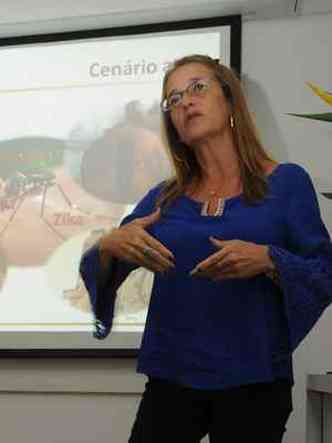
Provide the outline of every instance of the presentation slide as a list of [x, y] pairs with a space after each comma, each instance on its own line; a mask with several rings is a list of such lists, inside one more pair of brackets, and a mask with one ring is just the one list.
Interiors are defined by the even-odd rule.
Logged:
[[[90, 340], [93, 322], [88, 295], [78, 271], [81, 254], [104, 233], [116, 226], [150, 188], [173, 173], [160, 138], [160, 99], [163, 74], [175, 58], [195, 53], [204, 53], [230, 65], [230, 26], [187, 31], [76, 40], [61, 42], [0, 47], [0, 94], [2, 111], [0, 122], [0, 307], [0, 348], [16, 348], [108, 346], [108, 338], [102, 345]], [[121, 333], [139, 333], [143, 330], [153, 277], [152, 273], [139, 269], [130, 275], [118, 292], [113, 332], [119, 340], [118, 346], [122, 347]]]

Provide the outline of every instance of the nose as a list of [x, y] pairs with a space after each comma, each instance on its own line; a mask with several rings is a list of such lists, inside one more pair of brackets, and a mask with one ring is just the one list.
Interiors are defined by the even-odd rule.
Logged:
[[189, 107], [194, 103], [194, 99], [193, 95], [189, 94], [186, 91], [183, 95], [182, 99], [181, 104], [183, 107]]

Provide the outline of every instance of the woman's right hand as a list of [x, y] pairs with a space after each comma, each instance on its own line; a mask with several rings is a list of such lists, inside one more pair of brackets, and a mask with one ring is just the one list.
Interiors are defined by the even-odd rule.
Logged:
[[110, 257], [114, 257], [146, 268], [151, 271], [156, 272], [164, 272], [171, 268], [175, 268], [174, 261], [174, 255], [160, 242], [146, 232], [146, 228], [156, 222], [160, 217], [160, 210], [159, 208], [150, 215], [136, 219], [124, 225], [114, 229], [100, 239], [99, 244], [100, 257], [102, 266], [107, 266]]

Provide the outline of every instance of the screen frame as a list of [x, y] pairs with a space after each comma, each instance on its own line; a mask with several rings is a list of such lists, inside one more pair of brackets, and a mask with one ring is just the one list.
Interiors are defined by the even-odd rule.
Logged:
[[[150, 34], [174, 31], [194, 30], [199, 28], [220, 27], [230, 27], [230, 65], [241, 77], [241, 61], [242, 27], [242, 20], [240, 15], [231, 15], [198, 19], [167, 22], [109, 28], [93, 29], [22, 36], [4, 37], [0, 37], [0, 47], [20, 46], [54, 42], [61, 42], [79, 40], [85, 40], [108, 37]], [[125, 348], [99, 347], [70, 348], [44, 347], [29, 347], [10, 349], [4, 348], [0, 348], [0, 358], [84, 358], [88, 357], [95, 358], [137, 358], [139, 348], [136, 344], [134, 347]], [[142, 333], [136, 333], [141, 337]]]

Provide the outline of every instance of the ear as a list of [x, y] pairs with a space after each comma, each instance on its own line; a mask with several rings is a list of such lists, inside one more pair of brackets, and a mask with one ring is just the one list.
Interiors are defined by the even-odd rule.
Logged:
[[230, 85], [223, 80], [218, 78], [220, 86], [227, 101], [230, 105], [232, 107], [234, 102], [233, 95]]

